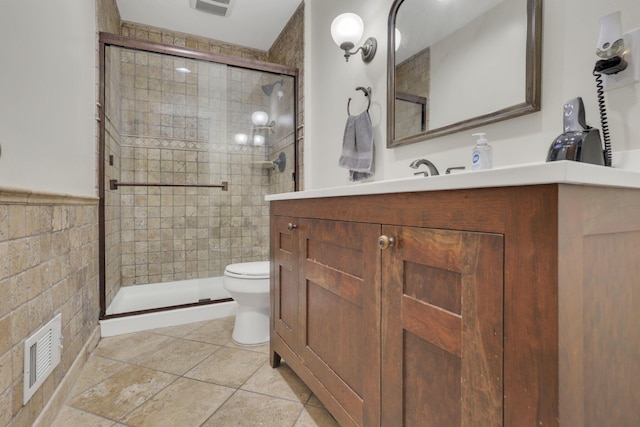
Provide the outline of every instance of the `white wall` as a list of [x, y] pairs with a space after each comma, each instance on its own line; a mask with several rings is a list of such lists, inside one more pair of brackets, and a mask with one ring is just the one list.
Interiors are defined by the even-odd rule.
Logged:
[[[393, 149], [386, 149], [386, 33], [388, 14], [393, 0], [349, 0], [307, 0], [305, 34], [305, 183], [306, 189], [348, 185], [348, 171], [337, 167], [346, 116], [346, 104], [349, 97], [353, 97], [352, 108], [362, 96], [354, 91], [356, 86], [371, 86], [373, 90], [373, 103], [370, 111], [375, 130], [376, 146], [376, 180], [410, 176], [408, 165], [414, 159], [424, 157], [433, 161], [442, 172], [449, 166], [465, 165], [469, 168], [474, 139], [470, 134], [474, 132], [486, 132], [494, 150], [494, 167], [533, 161], [544, 161], [551, 141], [562, 132], [562, 106], [569, 99], [582, 95], [586, 107], [588, 124], [600, 128], [592, 69], [596, 59], [594, 52], [599, 32], [599, 17], [621, 9], [624, 32], [640, 26], [640, 3], [636, 0], [557, 0], [544, 2], [543, 39], [542, 111], [536, 113], [468, 131]], [[640, 149], [640, 83], [606, 93], [614, 156], [614, 166], [621, 165], [614, 152]], [[360, 14], [365, 23], [365, 37], [374, 36], [378, 39], [378, 51], [372, 63], [366, 64], [354, 57], [347, 64], [331, 38], [329, 29], [332, 18], [347, 11]]]
[[430, 78], [431, 86], [429, 94], [429, 127], [433, 129], [499, 110], [507, 106], [519, 104], [525, 100], [526, 51], [522, 48], [526, 43], [526, 3], [517, 1], [505, 1], [448, 36], [432, 45], [430, 51]]
[[96, 195], [96, 133], [95, 2], [86, 0], [27, 1], [11, 0], [0, 0], [0, 56], [2, 63], [0, 70], [0, 143], [2, 150], [0, 161], [0, 186], [78, 195]]

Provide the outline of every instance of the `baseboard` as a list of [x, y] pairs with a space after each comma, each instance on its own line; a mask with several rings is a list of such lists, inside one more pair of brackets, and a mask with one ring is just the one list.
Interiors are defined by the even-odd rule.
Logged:
[[80, 375], [91, 353], [97, 345], [100, 339], [100, 328], [98, 325], [93, 331], [85, 344], [75, 359], [67, 373], [37, 418], [32, 427], [48, 427], [53, 424], [55, 418], [69, 396], [69, 394]]

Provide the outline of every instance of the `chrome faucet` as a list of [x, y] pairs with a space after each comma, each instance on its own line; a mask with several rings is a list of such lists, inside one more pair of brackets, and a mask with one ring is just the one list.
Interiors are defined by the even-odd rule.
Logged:
[[431, 161], [424, 159], [417, 159], [410, 164], [410, 168], [414, 169], [418, 169], [419, 166], [424, 165], [428, 166], [428, 171], [415, 172], [414, 175], [419, 175], [421, 174], [425, 176], [429, 176], [440, 175], [435, 165]]

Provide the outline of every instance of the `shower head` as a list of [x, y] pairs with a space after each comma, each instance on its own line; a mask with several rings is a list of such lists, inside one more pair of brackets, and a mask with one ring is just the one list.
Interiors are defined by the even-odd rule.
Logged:
[[262, 85], [262, 89], [264, 93], [268, 96], [272, 96], [271, 95], [276, 85], [279, 84], [283, 85], [284, 82], [282, 78], [281, 80], [279, 80], [270, 84]]

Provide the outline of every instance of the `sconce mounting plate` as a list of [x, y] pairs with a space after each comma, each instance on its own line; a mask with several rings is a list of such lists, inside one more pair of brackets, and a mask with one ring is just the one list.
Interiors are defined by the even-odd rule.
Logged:
[[375, 55], [377, 48], [377, 40], [373, 37], [369, 37], [365, 42], [361, 48], [362, 52], [361, 51], [363, 62], [368, 63], [372, 60]]

